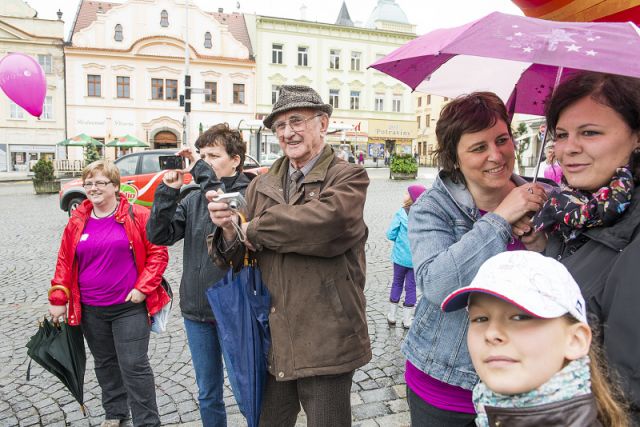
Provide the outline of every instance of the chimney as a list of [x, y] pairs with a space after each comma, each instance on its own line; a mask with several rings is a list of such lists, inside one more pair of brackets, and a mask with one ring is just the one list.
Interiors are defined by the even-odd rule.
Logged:
[[98, 13], [104, 13], [104, 11], [101, 4], [98, 4], [97, 14]]
[[218, 13], [223, 13], [223, 8], [221, 7], [218, 8]]
[[303, 2], [300, 7], [300, 20], [304, 20], [303, 21], [307, 20], [307, 7], [305, 3]]
[[58, 20], [61, 20], [63, 15], [63, 12], [59, 9], [56, 14], [57, 14]]

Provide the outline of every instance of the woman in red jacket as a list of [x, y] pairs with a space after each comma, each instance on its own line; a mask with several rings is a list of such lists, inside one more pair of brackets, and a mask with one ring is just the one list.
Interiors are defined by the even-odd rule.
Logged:
[[106, 418], [101, 427], [118, 427], [121, 420], [129, 418], [129, 405], [135, 426], [160, 426], [160, 421], [156, 402], [154, 378], [147, 356], [150, 331], [150, 317], [170, 301], [160, 283], [168, 261], [167, 247], [153, 245], [147, 240], [145, 229], [149, 214], [147, 209], [130, 204], [124, 195], [119, 194], [120, 178], [119, 170], [112, 162], [101, 160], [92, 163], [85, 168], [82, 175], [83, 184], [88, 198], [72, 214], [64, 231], [52, 285], [49, 291], [50, 313], [56, 322], [65, 317], [70, 325], [80, 325], [95, 362], [96, 377], [102, 390], [102, 403]]

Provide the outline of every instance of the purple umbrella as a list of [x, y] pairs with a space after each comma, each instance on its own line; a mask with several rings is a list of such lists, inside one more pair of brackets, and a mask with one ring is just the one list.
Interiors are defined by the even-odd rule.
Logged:
[[544, 101], [560, 81], [578, 70], [586, 70], [640, 77], [640, 31], [634, 23], [585, 23], [557, 22], [494, 12], [481, 19], [459, 27], [435, 30], [411, 41], [374, 63], [371, 67], [392, 76], [418, 91], [451, 97], [479, 90], [492, 91], [506, 101], [511, 113], [516, 112], [543, 115]]
[[435, 30], [411, 41], [374, 63], [372, 67], [401, 81], [415, 90], [445, 96], [455, 96], [477, 90], [491, 90], [507, 101], [517, 82], [518, 96], [528, 96], [540, 91], [541, 78], [529, 80], [527, 72], [520, 80], [521, 73], [533, 64], [544, 65], [545, 88], [552, 88], [557, 76], [557, 70], [562, 67], [574, 69], [596, 71], [640, 77], [640, 30], [632, 23], [579, 23], [557, 22], [494, 12], [481, 19], [456, 28]]

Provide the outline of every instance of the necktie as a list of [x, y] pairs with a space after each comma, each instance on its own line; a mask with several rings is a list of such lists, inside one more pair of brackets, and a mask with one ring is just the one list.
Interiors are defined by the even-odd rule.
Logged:
[[299, 170], [295, 170], [289, 177], [289, 181], [287, 191], [287, 204], [289, 201], [293, 196], [296, 192], [298, 187], [298, 183], [303, 176], [304, 176], [302, 172]]

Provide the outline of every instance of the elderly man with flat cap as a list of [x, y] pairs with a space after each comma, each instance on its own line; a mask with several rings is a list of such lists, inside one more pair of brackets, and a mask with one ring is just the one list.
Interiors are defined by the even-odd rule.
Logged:
[[269, 318], [272, 342], [268, 363], [268, 374], [260, 420], [260, 426], [294, 426], [301, 405], [306, 414], [309, 426], [351, 426], [350, 390], [355, 369], [366, 364], [372, 358], [365, 311], [365, 246], [368, 230], [362, 217], [369, 179], [365, 169], [338, 158], [331, 147], [324, 142], [332, 109], [309, 86], [281, 86], [278, 99], [264, 123], [277, 137], [285, 156], [274, 163], [269, 172], [254, 179], [247, 190], [248, 216], [241, 228], [247, 236], [243, 245], [232, 222], [238, 222], [238, 218], [226, 203], [209, 203], [211, 220], [218, 226], [218, 231], [209, 237], [209, 252], [214, 262], [221, 266], [241, 267], [246, 247], [253, 251], [271, 296], [272, 306]]

